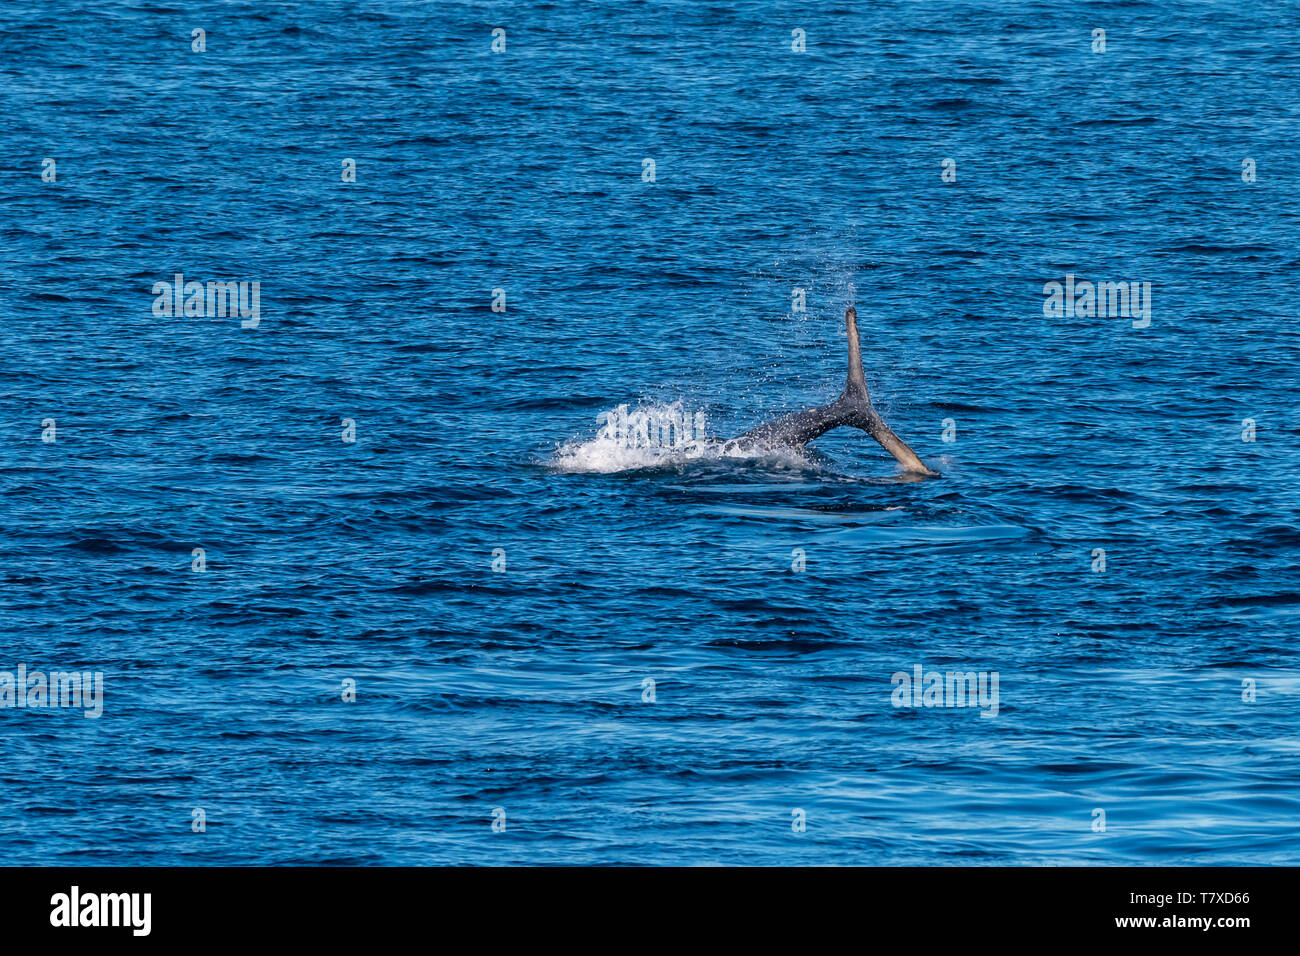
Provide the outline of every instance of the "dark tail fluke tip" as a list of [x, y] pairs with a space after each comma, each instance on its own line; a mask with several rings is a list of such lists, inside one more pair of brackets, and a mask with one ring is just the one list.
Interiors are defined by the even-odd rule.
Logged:
[[848, 366], [845, 394], [855, 394], [867, 399], [868, 395], [861, 355], [855, 308], [851, 306], [846, 309], [846, 317], [848, 348]]

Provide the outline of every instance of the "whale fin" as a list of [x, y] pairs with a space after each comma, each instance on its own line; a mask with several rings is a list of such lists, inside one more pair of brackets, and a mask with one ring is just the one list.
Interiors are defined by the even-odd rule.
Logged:
[[916, 453], [887, 425], [871, 404], [863, 368], [855, 307], [849, 306], [846, 311], [848, 369], [845, 388], [842, 394], [831, 403], [787, 415], [759, 426], [728, 442], [729, 446], [748, 447], [801, 446], [836, 427], [851, 426], [863, 430], [899, 461], [908, 472], [929, 475], [939, 474], [926, 466]]
[[856, 320], [856, 309], [850, 305], [846, 310], [847, 342], [848, 365], [845, 394], [860, 394], [864, 399], [869, 400], [861, 356], [859, 337]]

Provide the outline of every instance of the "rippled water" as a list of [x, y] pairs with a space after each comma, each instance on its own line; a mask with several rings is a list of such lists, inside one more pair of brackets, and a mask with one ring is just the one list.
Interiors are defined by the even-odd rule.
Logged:
[[[1300, 863], [1297, 630], [1300, 578], [1295, 294], [1300, 214], [1292, 183], [1300, 113], [1297, 3], [837, 4], [102, 3], [92, 12], [15, 0], [0, 9], [0, 302], [4, 347], [0, 355], [0, 669], [104, 671], [103, 717], [68, 709], [0, 709], [0, 830], [9, 863]], [[612, 457], [596, 443], [597, 415], [623, 405], [704, 412], [713, 438], [836, 395], [843, 383], [843, 307], [856, 303], [875, 406], [942, 478], [900, 482], [895, 463], [860, 432], [834, 431], [801, 455]], [[891, 675], [915, 668], [999, 673], [999, 710], [894, 707]], [[260, 281], [260, 319], [153, 315], [153, 284], [186, 278]], [[1151, 319], [1044, 316], [1045, 282], [1151, 282]]]

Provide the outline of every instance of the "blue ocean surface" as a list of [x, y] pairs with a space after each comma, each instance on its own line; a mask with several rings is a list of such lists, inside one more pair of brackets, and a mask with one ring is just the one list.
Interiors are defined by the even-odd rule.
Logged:
[[[1205, 2], [190, 2], [6, 0], [0, 15], [0, 837], [4, 864], [1013, 864], [1300, 864], [1300, 515], [1297, 144], [1300, 140], [1300, 4]], [[609, 414], [697, 424], [714, 440], [832, 398], [844, 387], [846, 306], [856, 306], [874, 407], [941, 477], [910, 477], [863, 432], [840, 428], [801, 450], [731, 455], [709, 440], [632, 447], [609, 436]], [[1147, 316], [1051, 305], [1051, 284], [1134, 282]], [[220, 315], [159, 290], [179, 273], [187, 282], [257, 282], [257, 307]], [[101, 715], [31, 691], [55, 671], [102, 673]], [[989, 695], [956, 707], [946, 680], [928, 700], [911, 679], [972, 674]]]

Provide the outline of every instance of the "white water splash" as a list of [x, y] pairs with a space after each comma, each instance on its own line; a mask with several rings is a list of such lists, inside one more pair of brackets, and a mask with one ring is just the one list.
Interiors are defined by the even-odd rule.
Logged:
[[679, 400], [670, 404], [639, 405], [630, 414], [624, 405], [597, 416], [603, 427], [593, 438], [574, 438], [557, 446], [547, 465], [557, 471], [573, 473], [614, 473], [635, 470], [674, 467], [696, 461], [745, 460], [761, 461], [781, 467], [804, 468], [811, 464], [800, 450], [784, 448], [760, 451], [738, 449], [718, 438], [707, 436], [707, 420], [702, 412], [690, 413]]

